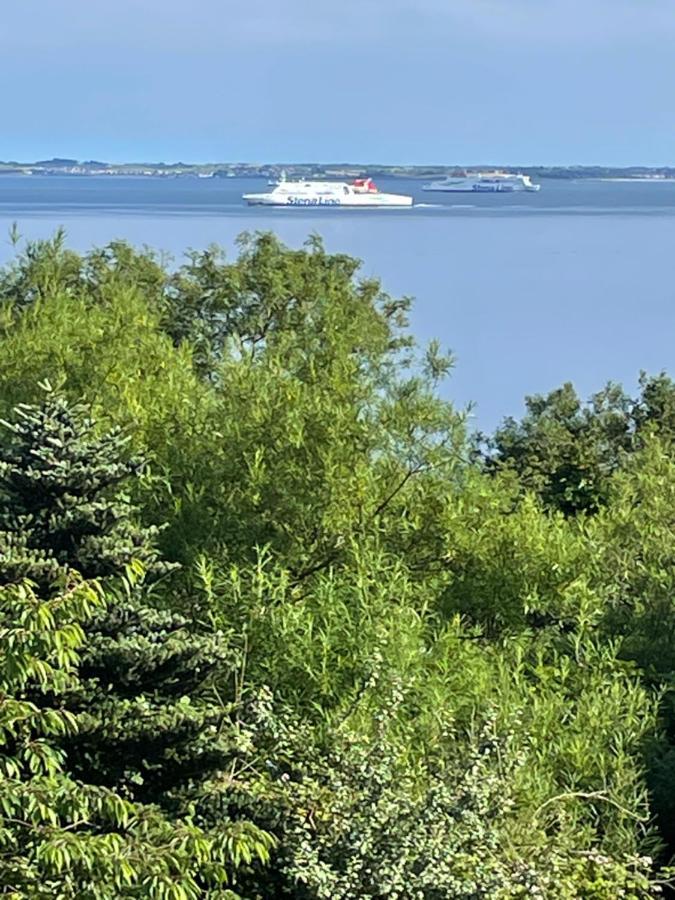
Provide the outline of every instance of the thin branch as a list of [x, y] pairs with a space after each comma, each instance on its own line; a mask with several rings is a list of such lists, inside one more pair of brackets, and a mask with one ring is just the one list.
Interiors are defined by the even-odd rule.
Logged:
[[645, 817], [639, 815], [624, 807], [612, 798], [600, 791], [588, 792], [579, 791], [577, 792], [567, 792], [550, 798], [540, 805], [533, 814], [533, 818], [536, 818], [544, 808], [559, 801], [573, 799], [587, 799], [591, 800], [596, 799], [607, 803], [613, 806], [631, 818], [637, 821], [645, 821]]

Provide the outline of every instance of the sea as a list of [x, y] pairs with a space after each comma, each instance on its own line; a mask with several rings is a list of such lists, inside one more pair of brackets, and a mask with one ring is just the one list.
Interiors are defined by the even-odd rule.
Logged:
[[646, 182], [542, 180], [541, 192], [491, 195], [425, 193], [419, 180], [377, 178], [379, 189], [413, 194], [417, 205], [411, 209], [264, 209], [244, 206], [242, 193], [264, 189], [265, 179], [243, 178], [71, 177], [1, 176], [0, 181], [0, 264], [9, 261], [15, 253], [8, 236], [15, 222], [24, 240], [47, 237], [62, 225], [71, 246], [82, 250], [119, 238], [165, 252], [178, 264], [185, 251], [218, 243], [233, 257], [239, 233], [271, 230], [291, 246], [300, 246], [309, 235], [320, 234], [329, 250], [359, 256], [364, 277], [379, 276], [387, 293], [414, 297], [411, 326], [421, 345], [435, 338], [454, 355], [455, 366], [441, 392], [460, 409], [470, 409], [470, 426], [489, 432], [506, 416], [522, 416], [525, 396], [547, 392], [569, 380], [585, 398], [612, 380], [635, 392], [639, 373], [675, 372], [675, 182]]

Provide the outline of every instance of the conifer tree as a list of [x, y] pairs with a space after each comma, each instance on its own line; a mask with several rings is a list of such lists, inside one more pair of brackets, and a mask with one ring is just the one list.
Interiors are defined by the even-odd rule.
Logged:
[[213, 673], [233, 666], [233, 656], [223, 633], [192, 634], [185, 618], [177, 613], [153, 608], [147, 601], [147, 581], [124, 577], [133, 561], [140, 562], [151, 577], [172, 568], [159, 561], [155, 543], [157, 528], [138, 525], [137, 512], [124, 488], [129, 479], [143, 472], [143, 461], [128, 455], [128, 441], [117, 428], [100, 435], [85, 407], [49, 391], [42, 405], [18, 407], [15, 422], [5, 424], [10, 437], [0, 452], [0, 546], [10, 551], [0, 556], [0, 584], [11, 585], [28, 578], [45, 598], [56, 595], [74, 571], [87, 579], [101, 579], [107, 596], [107, 607], [89, 620], [80, 659], [78, 688], [69, 694], [66, 705], [79, 719], [78, 733], [64, 741], [70, 772], [83, 781], [121, 790], [132, 799], [176, 808], [177, 800], [226, 764], [229, 746], [228, 708], [208, 701], [208, 683]]
[[62, 397], [50, 391], [41, 406], [22, 405], [16, 408], [16, 422], [3, 423], [10, 433], [10, 440], [0, 448], [0, 530], [7, 542], [22, 550], [21, 555], [0, 571], [0, 577], [5, 584], [27, 578], [48, 593], [58, 589], [70, 570], [76, 570], [85, 580], [121, 574], [132, 559], [141, 562], [149, 574], [157, 574], [165, 568], [158, 562], [154, 542], [157, 528], [141, 528], [133, 519], [134, 510], [121, 485], [143, 471], [143, 461], [127, 455], [128, 440], [118, 428], [98, 436], [85, 407], [79, 404], [72, 406]]

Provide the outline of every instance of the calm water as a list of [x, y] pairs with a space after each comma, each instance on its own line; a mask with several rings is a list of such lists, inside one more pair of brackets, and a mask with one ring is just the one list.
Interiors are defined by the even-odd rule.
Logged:
[[[63, 224], [73, 246], [83, 249], [119, 237], [174, 253], [216, 242], [231, 248], [236, 235], [245, 230], [270, 229], [295, 246], [313, 231], [322, 234], [330, 250], [349, 252], [364, 260], [363, 273], [380, 275], [388, 291], [416, 297], [412, 326], [422, 341], [436, 336], [456, 354], [457, 366], [445, 392], [460, 406], [474, 400], [477, 424], [490, 429], [503, 415], [521, 413], [523, 395], [548, 390], [571, 379], [585, 396], [611, 379], [633, 388], [640, 368], [652, 372], [675, 369], [675, 183], [544, 182], [540, 194], [501, 196], [423, 194], [420, 182], [377, 180], [381, 188], [414, 194], [421, 205], [410, 210], [250, 209], [242, 205], [241, 193], [261, 188], [261, 179], [26, 178], [0, 177], [0, 236], [15, 222], [25, 237], [46, 236]], [[0, 261], [10, 257], [13, 249], [0, 237]]]

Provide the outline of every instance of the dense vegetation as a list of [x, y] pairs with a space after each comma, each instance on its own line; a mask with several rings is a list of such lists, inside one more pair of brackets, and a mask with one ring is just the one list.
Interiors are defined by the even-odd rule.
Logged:
[[489, 898], [644, 899], [668, 890], [670, 854], [675, 846], [675, 604], [675, 386], [665, 375], [643, 376], [636, 400], [612, 384], [585, 405], [568, 385], [546, 397], [530, 398], [523, 421], [508, 420], [492, 437], [474, 437], [437, 388], [452, 364], [435, 345], [420, 352], [407, 329], [408, 302], [390, 298], [375, 281], [359, 280], [356, 260], [326, 253], [318, 239], [292, 251], [267, 234], [242, 238], [238, 259], [228, 262], [217, 249], [191, 254], [180, 268], [119, 242], [81, 256], [67, 249], [62, 236], [26, 246], [0, 274], [0, 777], [0, 895], [16, 898], [255, 898], [432, 900]]

